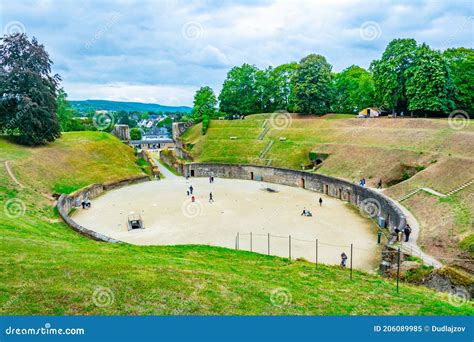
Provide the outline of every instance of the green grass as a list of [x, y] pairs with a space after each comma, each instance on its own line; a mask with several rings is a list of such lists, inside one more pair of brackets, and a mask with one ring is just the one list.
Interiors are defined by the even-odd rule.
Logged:
[[[5, 210], [0, 211], [0, 314], [88, 315], [215, 314], [324, 315], [353, 314], [473, 315], [474, 311], [471, 305], [454, 306], [449, 303], [446, 295], [421, 287], [402, 284], [397, 295], [394, 281], [356, 271], [351, 282], [347, 270], [321, 265], [316, 269], [314, 265], [304, 261], [294, 261], [247, 252], [204, 246], [136, 246], [125, 244], [110, 244], [93, 241], [77, 234], [59, 220], [51, 202], [39, 193], [53, 188], [59, 183], [69, 189], [74, 189], [80, 184], [112, 179], [122, 174], [142, 174], [132, 151], [117, 140], [99, 133], [66, 135], [53, 145], [32, 150], [1, 141], [9, 147], [8, 153], [0, 152], [12, 161], [18, 179], [27, 186], [21, 190], [9, 179], [4, 169], [0, 170], [0, 200], [3, 207], [10, 199], [25, 204], [25, 213], [16, 217], [8, 217]], [[115, 299], [110, 305], [98, 306], [94, 304], [94, 291], [107, 288]], [[275, 291], [283, 291], [290, 299], [283, 305], [274, 305], [270, 299]], [[54, 159], [54, 176], [41, 177], [41, 164]], [[92, 148], [97, 141], [102, 141], [108, 148]], [[70, 153], [78, 162], [70, 165]], [[40, 155], [43, 161], [35, 160]]]

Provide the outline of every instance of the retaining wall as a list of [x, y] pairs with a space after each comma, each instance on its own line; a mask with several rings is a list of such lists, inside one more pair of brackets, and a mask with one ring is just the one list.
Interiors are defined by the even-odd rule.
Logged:
[[318, 174], [314, 174], [302, 171], [264, 166], [250, 165], [217, 164], [203, 163], [193, 163], [185, 165], [185, 172], [189, 172], [190, 176], [203, 177], [208, 177], [212, 175], [216, 177], [241, 179], [250, 180], [258, 180], [266, 182], [285, 185], [302, 188], [326, 194], [348, 202], [360, 208], [375, 209], [374, 218], [381, 217], [385, 218], [386, 226], [392, 230], [396, 227], [404, 228], [406, 224], [406, 219], [403, 213], [391, 199], [381, 193], [365, 187], [339, 179]]
[[68, 195], [63, 193], [59, 198], [57, 204], [58, 212], [68, 226], [69, 226], [74, 230], [81, 234], [91, 238], [95, 240], [115, 243], [120, 241], [108, 237], [104, 235], [88, 229], [76, 223], [68, 214], [75, 208], [81, 206], [81, 202], [86, 199], [92, 199], [97, 197], [106, 191], [129, 185], [143, 182], [149, 180], [149, 177], [145, 175], [140, 175], [117, 181], [109, 182], [102, 184], [93, 184], [88, 186]]

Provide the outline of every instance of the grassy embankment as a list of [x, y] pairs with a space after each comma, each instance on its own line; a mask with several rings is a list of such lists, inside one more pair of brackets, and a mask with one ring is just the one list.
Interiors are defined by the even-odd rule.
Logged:
[[[310, 163], [308, 156], [310, 151], [330, 155], [316, 172], [357, 182], [364, 176], [370, 186], [375, 186], [382, 178], [386, 194], [396, 199], [421, 187], [428, 187], [440, 192], [445, 193], [474, 178], [474, 125], [471, 120], [464, 129], [452, 129], [447, 119], [396, 119], [382, 118], [367, 120], [357, 119], [350, 115], [331, 114], [318, 118], [311, 116], [292, 116], [291, 120], [281, 116], [272, 127], [269, 113], [248, 116], [245, 120], [227, 121], [213, 120], [206, 135], [202, 137], [200, 125], [191, 127], [183, 136], [184, 145], [198, 162], [248, 163], [265, 165], [270, 158], [271, 165], [297, 169]], [[474, 258], [474, 249], [472, 227], [472, 214], [474, 210], [474, 185], [446, 198], [435, 197], [424, 192], [420, 192], [403, 203], [419, 220], [422, 230], [419, 242], [427, 252], [441, 258]], [[271, 141], [275, 142], [263, 160], [259, 158], [260, 153]], [[264, 129], [265, 119], [270, 130], [261, 141], [257, 139]], [[474, 270], [473, 263], [462, 263], [463, 267]], [[236, 137], [236, 141], [229, 138]]]
[[[136, 314], [398, 314], [438, 315], [474, 314], [474, 310], [469, 304], [454, 306], [449, 303], [445, 294], [436, 293], [425, 288], [401, 284], [400, 294], [396, 294], [394, 282], [375, 276], [356, 271], [353, 282], [349, 280], [348, 271], [322, 265], [316, 270], [312, 264], [302, 261], [291, 261], [281, 258], [204, 246], [141, 247], [124, 244], [109, 244], [93, 241], [77, 234], [59, 220], [51, 201], [42, 195], [63, 191], [70, 192], [90, 183], [106, 181], [142, 173], [131, 150], [109, 135], [102, 133], [70, 133], [48, 147], [32, 148], [20, 147], [0, 138], [0, 159], [9, 160], [16, 177], [26, 188], [20, 188], [8, 176], [3, 167], [0, 172], [0, 200], [3, 208], [8, 201], [25, 204], [25, 213], [16, 217], [9, 217], [6, 210], [0, 211], [0, 313], [5, 314], [111, 314], [115, 315]], [[282, 294], [283, 302], [270, 300], [275, 291]], [[10, 210], [10, 216], [18, 213]]]

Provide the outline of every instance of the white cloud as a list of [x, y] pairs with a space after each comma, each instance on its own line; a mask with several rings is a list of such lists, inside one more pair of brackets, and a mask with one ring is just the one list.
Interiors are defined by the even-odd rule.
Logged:
[[[204, 85], [210, 85], [217, 92], [224, 80], [226, 73], [233, 66], [248, 62], [262, 68], [299, 60], [312, 52], [324, 55], [337, 72], [355, 63], [366, 68], [374, 58], [378, 58], [389, 41], [395, 38], [412, 37], [419, 42], [425, 42], [438, 49], [459, 46], [472, 47], [473, 9], [471, 1], [457, 0], [446, 2], [426, 0], [371, 1], [367, 0], [269, 0], [255, 1], [235, 0], [219, 1], [215, 0], [89, 1], [80, 2], [73, 0], [14, 1], [0, 0], [2, 26], [11, 21], [21, 21], [30, 36], [36, 36], [46, 47], [55, 63], [54, 70], [63, 76], [63, 86], [72, 99], [84, 98], [115, 97], [125, 100], [139, 98], [185, 105], [192, 105], [190, 93]], [[364, 40], [359, 29], [364, 22], [376, 22], [380, 28], [380, 36], [372, 40]], [[183, 28], [190, 23], [197, 24], [198, 36], [183, 37]]]
[[127, 101], [149, 103], [157, 103], [170, 106], [179, 106], [188, 104], [192, 104], [195, 90], [197, 90], [193, 87], [161, 85], [141, 85], [121, 83], [94, 84], [86, 83], [70, 83], [64, 82], [65, 89], [71, 99], [79, 100], [94, 99], [99, 99], [115, 101]]

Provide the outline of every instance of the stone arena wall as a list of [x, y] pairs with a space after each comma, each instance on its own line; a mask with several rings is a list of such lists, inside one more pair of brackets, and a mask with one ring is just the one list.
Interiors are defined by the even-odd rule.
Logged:
[[216, 164], [206, 163], [193, 163], [185, 165], [185, 174], [189, 171], [189, 175], [197, 177], [208, 177], [212, 175], [216, 177], [254, 180], [303, 188], [328, 195], [349, 202], [359, 208], [367, 210], [370, 213], [375, 212], [373, 218], [383, 217], [385, 219], [386, 227], [392, 230], [397, 227], [404, 228], [406, 224], [406, 218], [396, 203], [386, 196], [374, 190], [343, 180], [327, 176], [302, 171], [264, 166], [250, 165]]
[[113, 239], [96, 232], [83, 227], [75, 222], [69, 215], [73, 209], [81, 206], [81, 202], [86, 199], [92, 199], [97, 197], [106, 191], [133, 184], [144, 182], [149, 180], [149, 177], [145, 175], [139, 175], [125, 179], [99, 184], [93, 184], [69, 194], [62, 194], [59, 198], [57, 204], [57, 208], [60, 215], [62, 217], [66, 224], [79, 233], [95, 240], [115, 243], [120, 241]]

